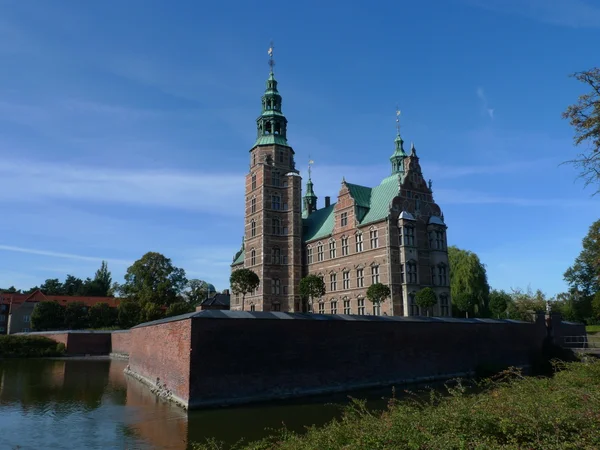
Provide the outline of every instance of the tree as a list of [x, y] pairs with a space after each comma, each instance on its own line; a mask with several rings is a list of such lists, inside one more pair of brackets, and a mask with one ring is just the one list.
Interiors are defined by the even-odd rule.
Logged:
[[420, 308], [424, 308], [427, 312], [427, 316], [429, 316], [430, 309], [437, 303], [437, 297], [434, 291], [429, 286], [420, 290], [416, 294], [416, 303]]
[[153, 252], [148, 252], [140, 259], [135, 262], [127, 270], [125, 277], [125, 282], [121, 287], [121, 291], [126, 297], [134, 299], [138, 301], [142, 304], [151, 303], [158, 305], [169, 305], [181, 299], [181, 295], [187, 284], [184, 270], [173, 266], [171, 260], [159, 253]]
[[60, 282], [59, 279], [48, 279], [38, 288], [46, 295], [64, 295], [63, 283]]
[[123, 299], [120, 303], [117, 309], [118, 311], [118, 322], [121, 328], [130, 328], [142, 322], [142, 318], [141, 316], [142, 310], [141, 306], [137, 301], [130, 299]]
[[[450, 269], [450, 277], [451, 295], [454, 300], [463, 294], [467, 294], [472, 299], [473, 307], [468, 308], [469, 312], [475, 306], [477, 306], [477, 313], [481, 315], [485, 314], [488, 308], [489, 296], [489, 287], [486, 270], [484, 265], [476, 254], [470, 251], [460, 249], [454, 246], [448, 247], [448, 254]], [[460, 309], [464, 312], [468, 311]], [[457, 301], [454, 301], [455, 306]]]
[[190, 313], [195, 311], [195, 307], [184, 301], [182, 301], [171, 304], [166, 310], [165, 317], [171, 317]]
[[67, 304], [65, 308], [64, 317], [64, 323], [66, 329], [74, 330], [87, 328], [89, 323], [88, 314], [87, 308], [84, 303], [80, 302], [73, 302]]
[[197, 306], [201, 304], [208, 296], [208, 283], [202, 280], [196, 279], [192, 279], [188, 281], [188, 285], [185, 294], [186, 301], [193, 306]]
[[0, 292], [11, 293], [21, 293], [21, 290], [17, 290], [14, 286], [12, 286], [7, 289], [1, 289], [0, 287]]
[[95, 291], [95, 295], [104, 297], [108, 296], [112, 286], [112, 278], [111, 273], [108, 269], [107, 263], [106, 261], [102, 261], [100, 269], [97, 270], [94, 277], [93, 284]]
[[497, 290], [495, 289], [490, 292], [489, 297], [489, 308], [491, 312], [496, 318], [500, 318], [500, 316], [506, 312], [508, 305], [511, 300], [510, 295], [503, 290]]
[[576, 258], [574, 264], [565, 271], [564, 278], [571, 288], [575, 288], [585, 296], [593, 296], [596, 292], [600, 291], [600, 220], [596, 220], [590, 227], [587, 234], [582, 241], [582, 249], [580, 253]]
[[371, 302], [375, 304], [379, 304], [389, 297], [391, 294], [389, 287], [387, 285], [380, 283], [374, 283], [367, 289], [366, 296]]
[[326, 291], [324, 281], [322, 277], [312, 274], [311, 274], [301, 279], [299, 286], [299, 290], [300, 296], [310, 301], [310, 311], [314, 312], [313, 308], [313, 304], [314, 298], [319, 298], [325, 295]]
[[147, 302], [142, 309], [142, 314], [144, 322], [148, 322], [164, 318], [164, 313], [160, 306], [155, 303]]
[[[591, 88], [589, 92], [580, 96], [578, 102], [568, 107], [562, 115], [575, 129], [574, 141], [576, 146], [586, 142], [590, 147], [581, 153], [575, 159], [566, 162], [573, 164], [580, 172], [580, 177], [584, 179], [586, 186], [600, 184], [600, 68], [594, 68], [589, 70], [571, 74], [574, 78]], [[597, 187], [595, 193], [600, 192], [600, 187]]]
[[593, 316], [596, 322], [600, 320], [600, 292], [599, 290], [594, 296], [591, 303]]
[[112, 308], [106, 303], [102, 302], [94, 305], [89, 309], [89, 326], [92, 328], [105, 328], [115, 326], [117, 321], [117, 312], [116, 308]]
[[62, 286], [63, 295], [75, 296], [82, 295], [83, 289], [83, 281], [79, 278], [72, 275], [67, 275], [67, 276]]
[[454, 304], [461, 312], [465, 313], [465, 317], [467, 318], [469, 317], [469, 313], [477, 303], [477, 298], [471, 293], [465, 292], [461, 292], [455, 295], [453, 294], [453, 300]]
[[510, 318], [513, 319], [525, 321], [532, 321], [533, 313], [546, 311], [548, 301], [544, 293], [539, 289], [534, 292], [529, 286], [525, 292], [519, 288], [512, 289], [511, 298], [507, 308]]
[[65, 308], [55, 301], [43, 301], [36, 304], [31, 315], [31, 319], [32, 329], [36, 331], [57, 330], [64, 328], [65, 316]]
[[257, 274], [250, 269], [242, 268], [243, 269], [238, 269], [232, 272], [230, 276], [230, 283], [233, 294], [242, 294], [242, 311], [245, 310], [245, 296], [257, 289], [260, 284], [260, 280]]

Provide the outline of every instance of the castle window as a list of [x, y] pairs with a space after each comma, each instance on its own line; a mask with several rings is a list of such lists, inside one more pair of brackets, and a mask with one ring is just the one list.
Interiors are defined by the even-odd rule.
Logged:
[[274, 247], [271, 252], [272, 260], [272, 264], [280, 264], [281, 262], [281, 251], [278, 247]]
[[348, 290], [350, 287], [350, 274], [348, 271], [344, 271], [346, 272], [343, 272], [343, 288], [344, 290]]
[[308, 246], [310, 247], [307, 247], [307, 262], [308, 264], [312, 264], [313, 262], [313, 258], [312, 247]]
[[336, 244], [335, 240], [330, 240], [329, 243], [330, 260], [336, 257]]
[[256, 199], [254, 196], [251, 200], [251, 213], [255, 213], [256, 211]]
[[320, 262], [324, 260], [324, 256], [323, 247], [322, 243], [319, 242], [317, 246], [317, 261]]
[[363, 250], [363, 238], [362, 233], [357, 233], [356, 236], [356, 252], [362, 252]]
[[284, 236], [288, 235], [288, 227], [282, 227], [282, 233]]
[[251, 222], [251, 237], [255, 237], [256, 235], [256, 223], [253, 219]]
[[447, 286], [448, 285], [447, 280], [447, 267], [443, 264], [438, 265], [438, 270], [439, 284], [443, 286]]
[[272, 311], [281, 311], [281, 307], [280, 303], [273, 303], [272, 306]]
[[284, 162], [284, 153], [283, 151], [279, 151], [279, 162]]
[[281, 221], [277, 218], [273, 218], [272, 221], [272, 234], [276, 235], [280, 235], [281, 233]]
[[278, 195], [273, 195], [271, 199], [271, 206], [273, 210], [280, 210], [281, 204], [281, 197]]
[[274, 126], [274, 134], [279, 135], [280, 133], [280, 125], [277, 121]]
[[271, 134], [271, 124], [268, 120], [265, 124], [265, 129], [264, 127], [265, 133], [266, 135]]
[[365, 299], [363, 298], [358, 298], [357, 302], [358, 304], [358, 314], [361, 315], [365, 315]]
[[252, 266], [256, 265], [256, 252], [253, 248], [251, 251], [251, 264]]
[[378, 316], [382, 315], [381, 314], [381, 305], [378, 303], [373, 303], [373, 315]]
[[238, 304], [239, 306], [240, 302], [240, 298], [239, 293], [236, 293], [235, 296], [235, 304]]
[[404, 265], [402, 264], [400, 264], [400, 283], [404, 283]]
[[379, 266], [378, 266], [374, 265], [376, 266], [371, 266], [372, 281], [372, 285], [373, 284], [379, 283], [380, 279], [379, 274]]
[[272, 181], [272, 185], [277, 187], [280, 186], [280, 176], [279, 172], [273, 171], [271, 175]]
[[252, 165], [256, 165], [256, 153], [253, 153], [252, 158]]
[[417, 306], [415, 297], [416, 297], [414, 292], [409, 294], [409, 308], [410, 314], [411, 316], [415, 316], [419, 315], [419, 307]]
[[405, 226], [404, 229], [404, 245], [407, 246], [415, 246], [414, 227], [412, 226]]
[[323, 301], [320, 301], [318, 305], [318, 313], [320, 314], [324, 314], [325, 312], [325, 305]]
[[415, 262], [411, 261], [406, 264], [407, 272], [407, 278], [408, 278], [407, 282], [410, 284], [417, 284], [417, 267]]
[[429, 248], [431, 249], [440, 248], [434, 246], [434, 232], [430, 231], [428, 234], [429, 240]]
[[446, 317], [450, 316], [449, 306], [448, 295], [444, 293], [440, 295], [441, 315]]
[[330, 275], [330, 289], [332, 292], [337, 290], [337, 273], [336, 275], [335, 273]]
[[344, 236], [341, 239], [341, 246], [342, 256], [346, 256], [349, 254], [348, 237]]
[[344, 310], [343, 313], [346, 314], [351, 314], [351, 305], [350, 301], [346, 296], [343, 300], [343, 306]]
[[378, 230], [374, 229], [370, 230], [370, 236], [371, 248], [374, 249], [378, 247]]
[[347, 212], [343, 212], [345, 213], [341, 213], [341, 219], [340, 221], [341, 227], [347, 226], [348, 222], [348, 216]]
[[330, 304], [331, 314], [337, 314], [337, 301], [335, 300], [331, 300]]
[[436, 270], [435, 266], [431, 266], [431, 281], [432, 285], [436, 285]]
[[256, 189], [256, 174], [252, 174], [251, 181], [251, 187], [253, 190]]
[[289, 286], [285, 285], [281, 288], [283, 289], [283, 294], [286, 295], [288, 294], [288, 287]]
[[357, 269], [356, 274], [357, 272], [357, 287], [361, 288], [364, 287], [364, 269], [360, 268], [361, 269]]
[[281, 287], [280, 280], [277, 278], [273, 279], [272, 280], [272, 286], [271, 293], [275, 295], [279, 295], [281, 292]]
[[438, 230], [435, 232], [436, 236], [436, 248], [440, 250], [444, 250], [445, 248], [445, 240], [444, 231]]
[[255, 306], [256, 305], [252, 304], [250, 306], [250, 311], [253, 312], [255, 311]]
[[415, 210], [416, 212], [420, 212], [421, 205], [421, 201], [419, 195], [415, 196]]

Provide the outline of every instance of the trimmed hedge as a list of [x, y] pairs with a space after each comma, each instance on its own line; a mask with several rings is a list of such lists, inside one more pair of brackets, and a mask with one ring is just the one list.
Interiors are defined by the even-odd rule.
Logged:
[[[282, 450], [343, 449], [347, 450], [404, 449], [424, 450], [485, 449], [536, 449], [543, 450], [584, 449], [600, 449], [600, 360], [556, 365], [557, 373], [551, 378], [524, 377], [516, 370], [504, 372], [502, 379], [488, 380], [476, 386], [478, 393], [460, 384], [449, 387], [447, 396], [431, 391], [429, 398], [417, 396], [408, 400], [392, 400], [384, 412], [371, 412], [362, 401], [356, 401], [346, 408], [342, 417], [322, 427], [311, 427], [303, 435], [284, 430], [259, 442], [242, 444], [232, 447], [257, 450], [275, 449]], [[229, 447], [214, 441], [195, 445], [195, 449], [224, 449]]]
[[0, 335], [0, 357], [22, 358], [31, 357], [40, 357], [63, 356], [65, 352], [65, 345], [43, 336]]

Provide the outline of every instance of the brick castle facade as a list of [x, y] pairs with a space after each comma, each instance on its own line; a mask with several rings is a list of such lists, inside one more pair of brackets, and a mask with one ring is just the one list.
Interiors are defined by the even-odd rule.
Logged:
[[[431, 181], [425, 182], [414, 145], [406, 154], [399, 130], [394, 143], [394, 152], [390, 158], [391, 174], [383, 179], [379, 185], [371, 188], [342, 181], [337, 201], [333, 204], [327, 196], [323, 206], [319, 208], [309, 170], [305, 193], [302, 197], [301, 178], [294, 162], [295, 151], [287, 142], [287, 120], [281, 111], [282, 99], [272, 69], [262, 99], [262, 112], [257, 121], [257, 139], [249, 154], [250, 168], [245, 181], [245, 226], [243, 246], [234, 258], [232, 269], [249, 268], [260, 277], [260, 288], [245, 297], [245, 309], [255, 311], [279, 311], [296, 312], [307, 311], [310, 307], [299, 295], [299, 281], [308, 274], [317, 274], [324, 279], [327, 293], [324, 297], [313, 302], [314, 313], [395, 315], [408, 316], [426, 314], [415, 303], [415, 292], [424, 287], [430, 287], [435, 291], [438, 302], [428, 314], [438, 316], [451, 316], [451, 307], [446, 230], [443, 214], [433, 198]], [[388, 285], [392, 296], [376, 306], [366, 299], [366, 288], [378, 282]], [[231, 310], [242, 310], [241, 295], [232, 295]]]

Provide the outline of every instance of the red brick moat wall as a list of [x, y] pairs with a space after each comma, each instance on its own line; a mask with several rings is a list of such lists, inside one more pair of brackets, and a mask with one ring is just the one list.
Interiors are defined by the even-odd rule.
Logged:
[[129, 355], [130, 351], [131, 339], [131, 334], [129, 330], [120, 330], [111, 332], [111, 354], [124, 355]]
[[81, 331], [59, 331], [57, 332], [38, 332], [29, 334], [41, 335], [65, 344], [67, 355], [109, 355], [111, 346], [111, 332]]

